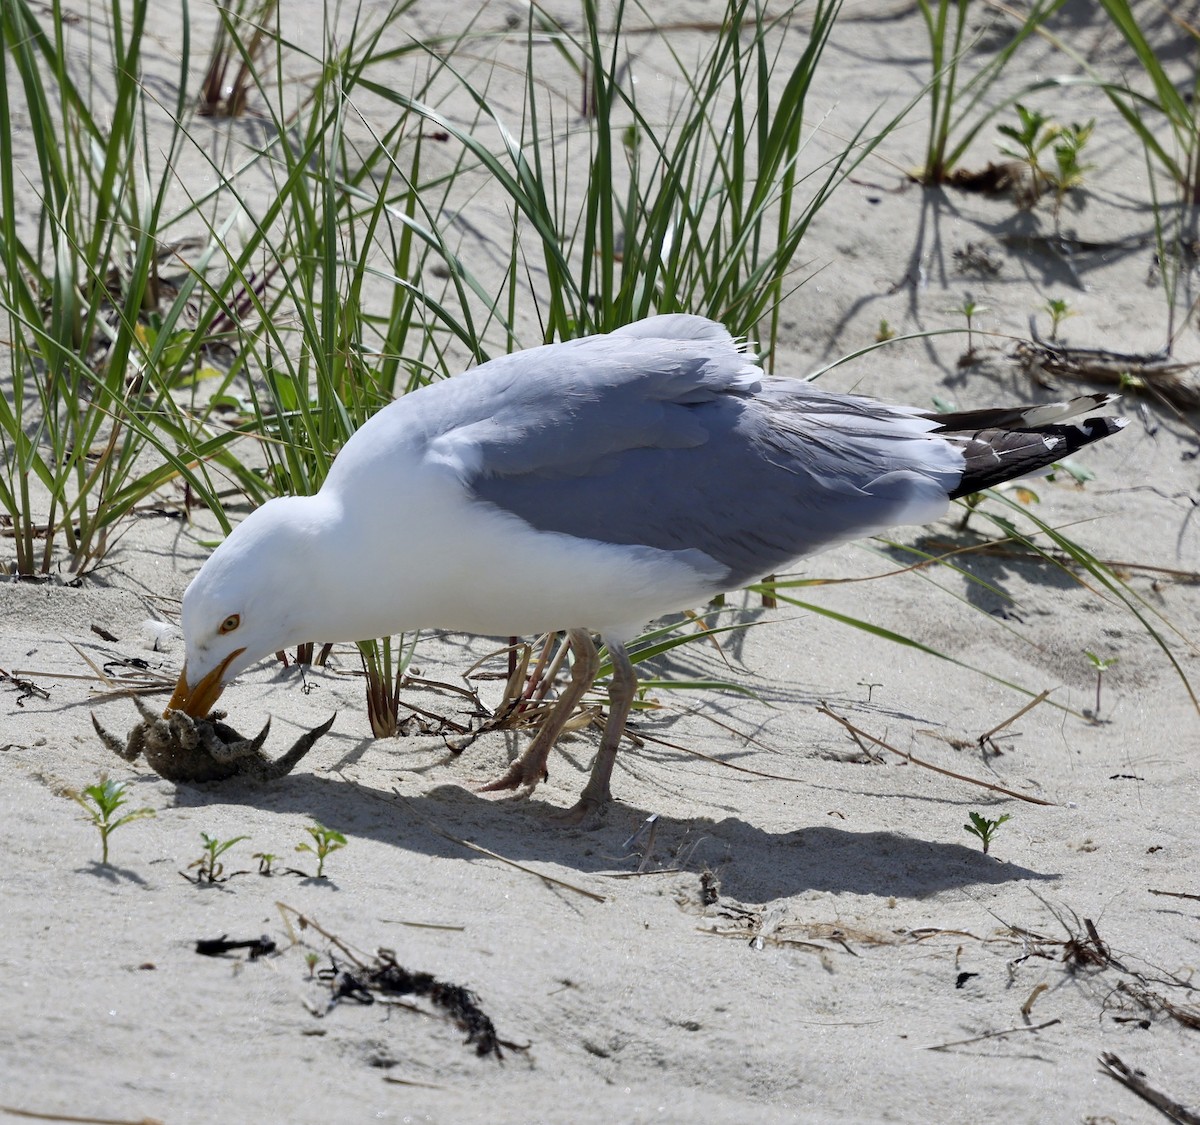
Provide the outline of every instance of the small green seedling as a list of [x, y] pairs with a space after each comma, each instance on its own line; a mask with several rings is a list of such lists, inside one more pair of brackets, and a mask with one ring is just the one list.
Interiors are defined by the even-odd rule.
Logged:
[[108, 838], [116, 829], [134, 820], [155, 815], [155, 810], [148, 807], [132, 810], [114, 819], [114, 813], [129, 801], [126, 792], [126, 783], [113, 781], [103, 774], [99, 782], [84, 789], [82, 793], [69, 789], [67, 794], [82, 807], [100, 834], [102, 850], [101, 863], [107, 865], [109, 852]]
[[1092, 716], [1094, 720], [1098, 720], [1100, 715], [1101, 693], [1103, 674], [1110, 668], [1118, 662], [1118, 658], [1114, 656], [1104, 660], [1090, 651], [1085, 650], [1085, 654], [1096, 673], [1096, 694], [1094, 711]]
[[309, 979], [313, 979], [320, 956], [315, 952], [310, 951], [305, 953], [304, 957], [306, 965], [308, 969]]
[[1066, 319], [1071, 316], [1077, 315], [1076, 310], [1071, 309], [1067, 300], [1063, 299], [1047, 299], [1044, 308], [1052, 319], [1050, 339], [1057, 339], [1057, 335], [1060, 324]]
[[324, 826], [317, 820], [305, 829], [313, 839], [313, 845], [305, 842], [296, 845], [296, 851], [313, 853], [319, 861], [315, 878], [324, 878], [323, 868], [326, 857], [334, 851], [346, 846], [347, 842], [346, 838], [342, 833]]
[[969, 813], [970, 823], [963, 825], [964, 829], [969, 833], [975, 836], [981, 841], [983, 853], [988, 854], [993, 837], [1001, 825], [1011, 819], [1011, 814], [1004, 814], [996, 819], [990, 819], [973, 811]]
[[1083, 465], [1071, 459], [1064, 459], [1063, 461], [1053, 463], [1050, 471], [1047, 475], [1047, 480], [1055, 481], [1060, 473], [1064, 473], [1070, 477], [1076, 485], [1082, 488], [1088, 482], [1096, 479], [1095, 472]]
[[[1052, 186], [1060, 203], [1067, 192], [1082, 185], [1085, 173], [1095, 166], [1081, 162], [1081, 154], [1094, 130], [1094, 119], [1086, 124], [1059, 125], [1038, 110], [1031, 110], [1019, 103], [1015, 106], [1018, 116], [1018, 126], [1000, 125], [997, 131], [1014, 143], [1012, 147], [1000, 144], [1000, 152], [1027, 165], [1030, 171], [1032, 186], [1029, 203], [1037, 202], [1044, 185]], [[1054, 157], [1054, 167], [1043, 165], [1042, 156], [1050, 148]]]
[[997, 127], [1000, 134], [1012, 141], [1012, 146], [997, 142], [1002, 154], [1022, 162], [1029, 168], [1032, 179], [1032, 197], [1035, 201], [1040, 196], [1042, 183], [1047, 177], [1041, 162], [1041, 155], [1054, 140], [1055, 136], [1049, 117], [1037, 110], [1032, 110], [1017, 102], [1015, 106], [1018, 117], [1018, 125], [1001, 124]]
[[975, 350], [973, 342], [973, 321], [976, 316], [989, 310], [985, 307], [978, 305], [968, 293], [960, 306], [948, 311], [965, 316], [966, 321], [968, 349], [960, 359], [960, 366], [967, 366], [974, 362], [975, 356]]
[[1083, 163], [1079, 157], [1094, 130], [1095, 118], [1084, 125], [1074, 123], [1069, 126], [1058, 127], [1053, 150], [1057, 169], [1048, 176], [1059, 200], [1069, 191], [1082, 185], [1085, 173], [1095, 168], [1094, 164]]
[[1118, 377], [1118, 389], [1121, 394], [1131, 394], [1139, 392], [1145, 389], [1146, 381], [1140, 376], [1128, 371], [1122, 371]]
[[197, 884], [205, 882], [211, 884], [222, 880], [224, 866], [217, 859], [238, 842], [250, 838], [244, 834], [223, 841], [202, 832], [203, 848], [201, 856], [189, 865], [189, 870], [194, 867], [199, 869], [195, 880]]
[[253, 853], [252, 858], [259, 860], [259, 866], [258, 870], [259, 874], [269, 877], [273, 875], [272, 866], [278, 856], [272, 853]]
[[886, 318], [881, 318], [875, 337], [876, 343], [882, 343], [895, 338], [896, 332], [889, 323]]

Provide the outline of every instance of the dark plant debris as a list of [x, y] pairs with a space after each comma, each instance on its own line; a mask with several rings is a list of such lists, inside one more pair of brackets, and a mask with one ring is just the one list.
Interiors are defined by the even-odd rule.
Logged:
[[399, 964], [391, 950], [380, 949], [373, 964], [341, 967], [332, 957], [333, 966], [317, 974], [331, 986], [330, 1008], [343, 999], [351, 999], [363, 1004], [374, 1004], [377, 995], [387, 997], [422, 996], [446, 1013], [467, 1036], [466, 1043], [474, 1045], [478, 1057], [492, 1055], [499, 1061], [503, 1060], [502, 1048], [523, 1051], [529, 1047], [499, 1039], [492, 1020], [481, 1010], [477, 995], [463, 986], [437, 980], [429, 973], [410, 971]]
[[219, 957], [236, 950], [247, 949], [249, 960], [254, 960], [276, 951], [277, 945], [269, 936], [264, 934], [257, 938], [242, 940], [229, 940], [227, 934], [215, 939], [198, 939], [196, 943], [196, 952], [201, 955], [212, 957]]
[[1099, 1058], [1104, 1072], [1121, 1083], [1148, 1103], [1180, 1125], [1200, 1125], [1200, 1115], [1193, 1113], [1179, 1102], [1153, 1087], [1146, 1079], [1144, 1073], [1131, 1067], [1113, 1052], [1105, 1052]]
[[0, 668], [0, 682], [10, 683], [19, 693], [16, 701], [17, 707], [23, 707], [25, 700], [32, 697], [49, 700], [49, 691], [40, 687], [31, 680], [20, 677]]
[[1195, 375], [1196, 364], [1174, 360], [1166, 350], [1149, 354], [1127, 353], [1098, 348], [1076, 347], [1041, 338], [1032, 317], [1030, 323], [1031, 341], [1019, 341], [1012, 356], [1036, 382], [1052, 387], [1058, 377], [1104, 385], [1114, 385], [1124, 392], [1136, 391], [1184, 410], [1200, 407], [1200, 384]]

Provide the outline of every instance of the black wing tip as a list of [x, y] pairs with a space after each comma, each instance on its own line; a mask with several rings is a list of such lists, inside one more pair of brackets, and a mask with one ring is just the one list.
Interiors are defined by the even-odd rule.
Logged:
[[1067, 425], [1087, 414], [1089, 422], [1095, 420], [1097, 411], [1107, 409], [1120, 401], [1121, 395], [1110, 392], [1099, 392], [1047, 403], [977, 409], [944, 413], [925, 413], [920, 416], [936, 424], [936, 432], [954, 432], [963, 433], [990, 430], [1037, 432], [1047, 427]]
[[1102, 415], [1047, 425], [986, 430], [955, 435], [961, 444], [965, 465], [959, 485], [948, 494], [952, 500], [1036, 472], [1064, 459], [1087, 445], [1117, 433], [1128, 425], [1129, 418]]

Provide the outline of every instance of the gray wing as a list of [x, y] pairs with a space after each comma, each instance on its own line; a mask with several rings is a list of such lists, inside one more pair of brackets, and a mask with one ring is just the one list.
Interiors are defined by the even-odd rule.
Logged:
[[479, 397], [491, 406], [485, 415], [442, 434], [430, 445], [438, 455], [453, 460], [473, 494], [537, 528], [610, 543], [703, 552], [727, 568], [729, 587], [760, 577], [800, 555], [902, 522], [926, 522], [945, 511], [948, 493], [962, 475], [963, 456], [946, 441], [929, 439], [935, 424], [909, 409], [816, 390], [806, 384], [762, 376], [724, 329], [700, 318], [656, 318], [614, 333], [505, 357], [449, 384], [474, 384]]
[[430, 417], [432, 455], [455, 464], [473, 481], [480, 474], [499, 479], [547, 479], [604, 474], [614, 468], [610, 460], [634, 449], [682, 449], [705, 445], [709, 436], [692, 408], [724, 398], [752, 393], [761, 386], [762, 371], [721, 326], [698, 316], [668, 315], [637, 322], [615, 332], [512, 353], [411, 396]]

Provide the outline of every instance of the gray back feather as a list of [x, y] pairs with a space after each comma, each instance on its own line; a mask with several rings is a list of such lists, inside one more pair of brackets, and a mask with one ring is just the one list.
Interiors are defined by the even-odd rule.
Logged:
[[703, 552], [727, 568], [729, 587], [760, 577], [802, 554], [898, 523], [934, 518], [945, 507], [947, 494], [961, 475], [963, 459], [947, 442], [927, 436], [935, 425], [910, 410], [852, 396], [831, 395], [800, 382], [763, 376], [722, 327], [700, 318], [675, 317], [642, 322], [614, 333], [507, 356], [448, 384], [475, 385], [471, 398], [488, 403], [484, 415], [432, 440], [431, 449], [458, 462], [473, 494], [537, 528], [611, 543]]

